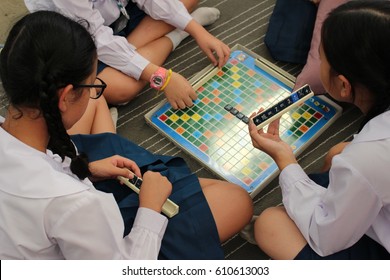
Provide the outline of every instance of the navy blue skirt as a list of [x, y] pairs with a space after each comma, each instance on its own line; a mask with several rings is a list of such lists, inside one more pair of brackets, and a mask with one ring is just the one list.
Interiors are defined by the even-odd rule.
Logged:
[[[388, 251], [381, 245], [366, 235], [364, 235], [361, 239], [349, 248], [343, 250], [327, 256], [323, 257], [319, 255], [307, 244], [298, 254], [295, 258], [297, 260], [322, 260], [320, 259], [327, 260], [386, 260], [390, 259], [390, 255]], [[328, 187], [329, 183], [329, 172], [310, 174], [309, 173], [309, 177], [318, 184], [326, 188]]]
[[[173, 186], [172, 193], [169, 198], [180, 206], [179, 214], [169, 219], [167, 229], [163, 238], [159, 259], [223, 259], [224, 255], [219, 238], [215, 222], [208, 204], [202, 191], [198, 178], [191, 172], [182, 158], [152, 154], [143, 148], [116, 134], [106, 133], [95, 135], [78, 135], [72, 136], [72, 140], [75, 144], [79, 152], [87, 153], [90, 162], [115, 155], [120, 155], [135, 161], [143, 173], [149, 170], [158, 172], [167, 177]], [[139, 204], [138, 195], [127, 187], [122, 185], [116, 180], [106, 180], [94, 184], [97, 189], [114, 195], [122, 215], [125, 226], [124, 237], [128, 234], [132, 228]]]

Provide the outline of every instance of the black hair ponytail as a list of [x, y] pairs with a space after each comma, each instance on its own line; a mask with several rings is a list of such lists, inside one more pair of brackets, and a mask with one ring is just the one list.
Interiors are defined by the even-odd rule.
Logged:
[[349, 80], [354, 90], [358, 86], [368, 90], [374, 96], [374, 104], [366, 114], [361, 127], [363, 127], [368, 121], [389, 109], [390, 105], [390, 12], [390, 1], [351, 1], [338, 7], [332, 11], [323, 23], [321, 36], [324, 52], [329, 63], [334, 71], [343, 75]]

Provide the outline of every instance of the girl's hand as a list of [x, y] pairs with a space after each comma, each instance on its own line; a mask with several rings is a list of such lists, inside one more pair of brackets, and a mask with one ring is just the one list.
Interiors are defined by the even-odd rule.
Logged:
[[174, 109], [184, 109], [193, 105], [193, 101], [197, 99], [197, 95], [195, 91], [191, 85], [184, 77], [177, 73], [173, 72], [171, 78], [169, 82], [164, 90], [166, 97], [168, 101]]
[[89, 168], [92, 174], [91, 181], [96, 181], [108, 179], [116, 179], [118, 175], [129, 179], [133, 178], [133, 173], [140, 177], [141, 173], [139, 168], [135, 162], [131, 160], [118, 155], [115, 155], [107, 158], [89, 163]]
[[184, 30], [187, 32], [194, 38], [200, 48], [206, 55], [211, 61], [214, 66], [218, 66], [220, 68], [225, 65], [229, 58], [230, 54], [230, 48], [225, 44], [221, 41], [208, 32], [205, 28], [194, 20], [191, 20]]
[[201, 36], [197, 36], [196, 39], [197, 43], [202, 50], [210, 60], [214, 66], [218, 66], [220, 68], [225, 65], [229, 58], [230, 54], [230, 48], [225, 44], [221, 41], [206, 31]]
[[[279, 133], [279, 127], [280, 119], [277, 119], [270, 123], [266, 132], [262, 129], [258, 130], [252, 119], [251, 118], [249, 125], [249, 131], [253, 146], [258, 149], [263, 151], [273, 158], [281, 171], [289, 164], [297, 162], [293, 153], [292, 148], [288, 144], [281, 140]], [[251, 117], [252, 118], [257, 114], [252, 114]], [[258, 111], [261, 112], [262, 110]]]
[[143, 181], [140, 190], [139, 196], [140, 205], [138, 206], [148, 208], [160, 213], [163, 205], [171, 193], [172, 189], [172, 186], [168, 179], [157, 172], [147, 171], [143, 176]]

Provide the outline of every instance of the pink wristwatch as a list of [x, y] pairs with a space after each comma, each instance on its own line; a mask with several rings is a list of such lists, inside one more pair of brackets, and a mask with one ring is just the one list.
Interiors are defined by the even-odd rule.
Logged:
[[151, 76], [150, 81], [150, 87], [159, 90], [162, 88], [166, 81], [167, 77], [167, 71], [165, 68], [161, 67], [159, 67], [157, 71]]

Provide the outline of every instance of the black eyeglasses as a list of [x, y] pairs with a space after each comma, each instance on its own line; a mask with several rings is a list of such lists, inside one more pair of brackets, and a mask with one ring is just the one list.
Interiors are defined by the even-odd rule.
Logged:
[[84, 87], [91, 88], [95, 88], [95, 91], [93, 92], [90, 91], [90, 98], [93, 99], [98, 99], [103, 93], [107, 85], [103, 80], [97, 77], [96, 78], [95, 84], [87, 84], [73, 85], [74, 88], [79, 88]]

